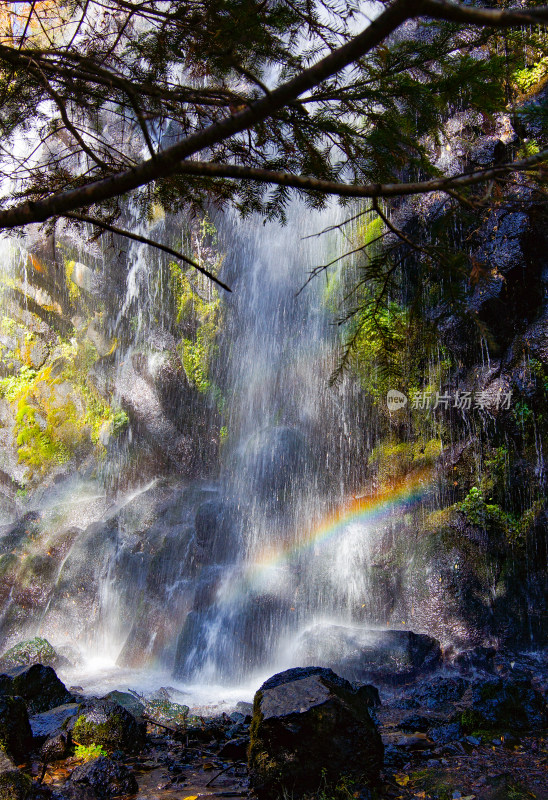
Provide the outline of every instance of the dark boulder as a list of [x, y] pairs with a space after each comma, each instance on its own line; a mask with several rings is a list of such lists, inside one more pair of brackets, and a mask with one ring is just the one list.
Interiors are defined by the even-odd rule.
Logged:
[[366, 705], [372, 708], [380, 707], [382, 705], [378, 689], [371, 684], [353, 684], [353, 687], [357, 697], [358, 697], [364, 701]]
[[125, 750], [132, 751], [140, 749], [144, 744], [146, 729], [145, 723], [139, 721], [127, 710], [119, 704], [108, 700], [103, 699], [87, 702], [81, 707], [79, 715], [71, 727], [73, 739], [80, 744], [87, 745], [94, 744], [99, 745], [110, 751], [117, 750]]
[[441, 657], [440, 643], [432, 637], [403, 630], [370, 630], [359, 627], [347, 627], [332, 625], [317, 625], [300, 636], [296, 657], [300, 663], [316, 663], [330, 668], [347, 679], [353, 681], [372, 680], [393, 683], [401, 683], [429, 671], [439, 664]]
[[0, 695], [9, 695], [22, 697], [30, 714], [36, 714], [73, 701], [74, 699], [51, 667], [35, 664], [27, 667], [24, 666], [4, 671], [0, 676]]
[[493, 679], [482, 682], [472, 687], [470, 702], [460, 716], [462, 725], [466, 731], [497, 729], [501, 728], [512, 731], [537, 728], [546, 726], [546, 704], [541, 693], [532, 687], [530, 679]]
[[450, 723], [436, 726], [429, 731], [429, 736], [436, 744], [441, 745], [447, 744], [460, 741], [462, 738], [462, 729], [460, 724], [456, 722], [457, 723]]
[[230, 739], [222, 746], [217, 755], [222, 759], [231, 760], [235, 760], [237, 761], [246, 759], [249, 742], [249, 737], [240, 737], [238, 738]]
[[459, 677], [454, 677], [436, 676], [431, 680], [424, 682], [411, 692], [411, 696], [407, 699], [412, 700], [415, 705], [410, 707], [415, 707], [418, 705], [437, 710], [441, 706], [453, 703], [462, 699], [469, 687], [470, 683], [466, 679]]
[[47, 738], [40, 749], [40, 757], [43, 762], [51, 763], [53, 761], [64, 759], [68, 757], [72, 751], [72, 739], [70, 733], [67, 731], [60, 730]]
[[33, 796], [33, 788], [32, 781], [25, 774], [18, 770], [15, 764], [0, 748], [0, 800], [26, 800]]
[[32, 734], [24, 701], [20, 697], [0, 696], [0, 748], [17, 761], [23, 761], [32, 745]]
[[274, 676], [264, 683], [255, 695], [253, 717], [250, 733], [249, 764], [251, 783], [258, 797], [268, 800], [284, 796], [301, 797], [307, 793], [333, 786], [345, 775], [365, 784], [370, 784], [378, 778], [383, 759], [383, 745], [376, 727], [369, 714], [367, 705], [348, 682], [328, 669], [317, 667], [291, 669]]
[[86, 763], [76, 768], [71, 775], [69, 782], [69, 796], [76, 798], [80, 796], [88, 796], [92, 793], [97, 798], [108, 798], [120, 795], [135, 794], [138, 790], [138, 785], [134, 773], [124, 765], [103, 756]]
[[140, 720], [145, 713], [145, 706], [133, 695], [128, 692], [122, 692], [117, 690], [113, 690], [106, 695], [102, 699], [116, 703], [120, 705], [124, 708], [136, 718]]
[[491, 647], [478, 646], [459, 652], [453, 659], [452, 663], [463, 672], [478, 670], [490, 672], [494, 672], [494, 658], [497, 652], [495, 647]]

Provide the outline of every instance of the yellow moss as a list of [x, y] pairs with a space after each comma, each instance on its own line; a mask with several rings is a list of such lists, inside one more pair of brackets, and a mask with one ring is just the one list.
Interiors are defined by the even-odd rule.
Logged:
[[446, 528], [454, 521], [457, 510], [457, 505], [453, 505], [445, 508], [439, 509], [429, 513], [426, 517], [421, 527], [422, 530], [427, 533], [436, 532]]
[[380, 443], [371, 453], [369, 459], [369, 464], [375, 467], [378, 478], [381, 483], [388, 483], [403, 477], [412, 470], [421, 469], [432, 466], [442, 451], [442, 442], [438, 439], [424, 440], [420, 439], [414, 442], [403, 442], [385, 441]]
[[65, 263], [65, 277], [66, 285], [69, 295], [70, 301], [74, 303], [80, 298], [80, 289], [74, 282], [72, 279], [75, 263], [76, 261], [65, 258], [64, 265]]

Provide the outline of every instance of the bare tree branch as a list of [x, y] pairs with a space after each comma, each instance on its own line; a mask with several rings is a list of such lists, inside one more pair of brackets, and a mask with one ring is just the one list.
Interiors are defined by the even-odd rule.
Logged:
[[91, 224], [102, 229], [141, 243], [146, 244], [162, 251], [182, 261], [195, 269], [209, 279], [228, 292], [232, 292], [231, 288], [213, 274], [193, 260], [181, 253], [169, 247], [142, 235], [134, 233], [89, 216], [84, 214], [71, 213], [67, 213], [62, 216], [68, 219]]
[[[346, 184], [286, 173], [236, 165], [225, 165], [208, 162], [184, 161], [178, 168], [178, 172], [191, 175], [248, 180], [291, 187], [305, 191], [310, 191], [344, 197], [390, 197], [416, 195], [439, 191], [450, 193], [450, 191], [484, 182], [509, 173], [529, 170], [548, 159], [548, 149], [529, 157], [490, 168], [478, 170], [454, 176], [413, 183], [375, 184]], [[3, 216], [0, 212], [0, 225]]]

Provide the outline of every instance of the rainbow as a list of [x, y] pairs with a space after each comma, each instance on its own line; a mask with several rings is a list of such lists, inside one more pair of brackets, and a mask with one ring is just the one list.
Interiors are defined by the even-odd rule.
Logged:
[[409, 510], [423, 499], [432, 485], [433, 471], [431, 467], [409, 473], [401, 479], [374, 493], [367, 493], [357, 496], [352, 496], [326, 517], [302, 538], [262, 551], [247, 567], [242, 580], [247, 585], [260, 585], [262, 578], [271, 570], [284, 564], [301, 552], [315, 549], [323, 544], [336, 538], [352, 523], [358, 522], [369, 525], [376, 523], [389, 516], [399, 509]]

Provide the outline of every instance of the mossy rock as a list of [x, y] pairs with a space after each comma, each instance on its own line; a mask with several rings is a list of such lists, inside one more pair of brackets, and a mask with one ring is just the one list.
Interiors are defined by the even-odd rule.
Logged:
[[13, 762], [0, 747], [0, 800], [26, 800], [33, 796], [33, 785], [31, 779], [17, 768]]
[[101, 746], [110, 752], [118, 749], [132, 751], [140, 749], [144, 744], [146, 729], [145, 724], [139, 721], [127, 710], [118, 703], [103, 699], [84, 705], [80, 714], [76, 720], [72, 729], [72, 738], [77, 744], [88, 745], [94, 744]]

